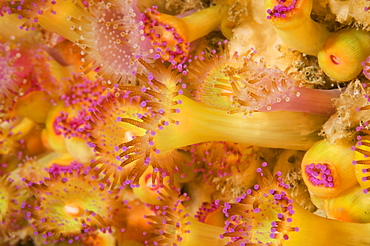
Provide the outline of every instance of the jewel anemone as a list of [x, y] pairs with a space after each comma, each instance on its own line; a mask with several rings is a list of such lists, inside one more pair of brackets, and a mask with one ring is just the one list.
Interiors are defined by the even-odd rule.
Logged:
[[[84, 73], [95, 71], [106, 79], [107, 83], [121, 83], [125, 84], [130, 83], [135, 83], [135, 74], [139, 68], [139, 64], [137, 60], [140, 57], [145, 58], [152, 55], [153, 50], [151, 44], [145, 37], [142, 29], [141, 14], [136, 5], [136, 1], [129, 0], [121, 1], [90, 1], [85, 7], [82, 3], [70, 0], [64, 1], [51, 1], [52, 11], [36, 14], [38, 23], [44, 28], [60, 35], [78, 45], [81, 49], [82, 59], [82, 68]], [[33, 5], [38, 6], [39, 2]]]
[[[151, 106], [155, 106], [156, 102], [149, 102], [151, 96], [140, 93], [143, 88], [135, 87], [125, 87], [125, 89], [132, 89], [132, 91], [121, 90], [117, 92], [114, 96], [103, 101], [92, 113], [92, 118], [90, 122], [92, 128], [87, 132], [89, 136], [89, 145], [95, 150], [97, 158], [91, 165], [95, 172], [102, 175], [104, 180], [113, 177], [112, 186], [124, 184], [129, 184], [130, 180], [138, 183], [140, 176], [145, 172], [150, 162], [154, 169], [153, 176], [153, 182], [160, 171], [165, 174], [171, 174], [177, 164], [172, 160], [171, 151], [162, 155], [155, 147], [153, 140], [157, 130], [164, 127], [159, 123], [162, 116], [157, 108]], [[162, 124], [169, 124], [166, 120]], [[160, 178], [161, 182], [163, 178], [161, 174]], [[173, 183], [173, 177], [170, 182]]]
[[207, 224], [200, 222], [189, 214], [183, 205], [182, 202], [189, 199], [186, 193], [179, 196], [175, 190], [168, 190], [168, 195], [159, 194], [165, 205], [154, 207], [155, 215], [146, 216], [150, 221], [149, 223], [152, 227], [150, 231], [154, 233], [154, 237], [149, 240], [145, 241], [145, 245], [193, 245], [197, 244], [202, 245], [225, 245], [227, 241], [219, 236], [224, 232], [222, 227]]
[[[259, 169], [258, 182], [255, 186], [240, 197], [236, 199], [236, 203], [225, 203], [224, 213], [227, 217], [224, 236], [229, 237], [233, 241], [230, 245], [291, 245], [302, 245], [307, 246], [312, 245], [323, 246], [328, 244], [328, 240], [333, 245], [365, 245], [369, 244], [369, 238], [365, 236], [370, 229], [370, 225], [366, 224], [346, 222], [324, 218], [309, 212], [301, 207], [292, 199], [288, 195], [287, 189], [290, 187], [281, 181], [280, 172], [273, 176], [264, 169], [264, 168]], [[335, 238], [330, 235], [337, 235]]]
[[[250, 117], [243, 117], [243, 113], [228, 114], [226, 110], [211, 108], [201, 103], [194, 101], [183, 95], [180, 90], [169, 105], [162, 105], [174, 112], [170, 117], [173, 124], [169, 124], [163, 128], [165, 130], [158, 131], [154, 137], [156, 148], [162, 151], [187, 146], [195, 143], [211, 141], [219, 141], [234, 142], [266, 147], [273, 147], [293, 149], [305, 149], [313, 143], [314, 139], [319, 139], [316, 133], [327, 117], [311, 114], [303, 114], [299, 112], [275, 111], [277, 112], [256, 112]], [[166, 87], [168, 80], [162, 80], [164, 71], [159, 72], [152, 68], [149, 68], [150, 73], [161, 87]], [[279, 141], [275, 142], [273, 138], [284, 139], [284, 141]], [[290, 125], [289, 129], [284, 130], [284, 126]], [[261, 122], [263, 122], [263, 134], [261, 131]], [[285, 136], [281, 138], [277, 137], [280, 134]], [[169, 79], [171, 75], [165, 75]], [[184, 88], [186, 86], [179, 84]], [[308, 120], [312, 122], [307, 124]]]
[[34, 235], [41, 235], [46, 241], [51, 240], [56, 241], [68, 238], [78, 240], [80, 235], [95, 229], [106, 230], [110, 228], [113, 224], [113, 218], [118, 208], [123, 205], [118, 199], [117, 190], [111, 190], [104, 184], [86, 174], [87, 171], [78, 172], [78, 170], [73, 169], [67, 172], [58, 172], [50, 173], [50, 178], [44, 180], [38, 183], [27, 180], [25, 181], [33, 195], [33, 199], [25, 206], [28, 211], [27, 216], [34, 231]]
[[142, 18], [144, 23], [144, 32], [151, 42], [159, 56], [164, 60], [176, 63], [184, 63], [189, 55], [191, 42], [206, 35], [217, 28], [221, 23], [221, 21], [227, 17], [227, 13], [228, 7], [220, 5], [215, 5], [208, 8], [204, 9], [182, 18], [158, 12], [158, 6], [153, 6], [147, 10], [146, 10]]
[[217, 190], [213, 192], [216, 193], [218, 198], [226, 201], [233, 199], [242, 194], [246, 187], [251, 187], [256, 181], [256, 168], [261, 164], [258, 160], [260, 156], [258, 153], [259, 148], [242, 144], [227, 142], [208, 142], [206, 143], [196, 144], [187, 148], [192, 154], [192, 159], [191, 161], [195, 163], [194, 169], [201, 174], [202, 178], [201, 180]]
[[222, 51], [218, 55], [214, 49], [213, 54], [208, 56], [203, 53], [189, 60], [188, 74], [184, 82], [189, 84], [194, 97], [203, 104], [208, 106], [227, 110], [231, 113], [240, 112], [247, 114], [257, 111], [290, 111], [303, 112], [328, 116], [334, 113], [334, 109], [332, 99], [337, 98], [340, 94], [340, 90], [322, 90], [306, 88], [299, 86], [301, 82], [297, 77], [297, 72], [290, 72], [291, 66], [283, 71], [276, 66], [269, 68], [262, 59], [257, 63], [253, 58], [258, 51], [251, 49], [244, 54], [235, 53], [231, 55], [228, 49], [221, 46]]
[[267, 14], [267, 18], [274, 27], [279, 37], [291, 48], [306, 54], [316, 56], [329, 35], [329, 31], [327, 30], [325, 25], [318, 23], [311, 19], [311, 14], [313, 2], [312, 0], [265, 0], [265, 9]]

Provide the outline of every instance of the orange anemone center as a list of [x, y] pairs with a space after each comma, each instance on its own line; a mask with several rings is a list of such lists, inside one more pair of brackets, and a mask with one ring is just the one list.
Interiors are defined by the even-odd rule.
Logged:
[[83, 211], [81, 207], [74, 203], [69, 203], [64, 206], [64, 210], [66, 214], [71, 215], [69, 216], [77, 217], [82, 215]]

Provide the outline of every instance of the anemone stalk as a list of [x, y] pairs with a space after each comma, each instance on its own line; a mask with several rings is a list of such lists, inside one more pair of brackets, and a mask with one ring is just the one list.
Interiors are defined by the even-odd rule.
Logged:
[[268, 112], [256, 112], [251, 116], [243, 117], [243, 113], [229, 114], [226, 111], [207, 107], [184, 96], [180, 95], [175, 98], [175, 100], [181, 100], [182, 104], [175, 105], [175, 109], [179, 109], [181, 113], [173, 114], [173, 119], [180, 124], [171, 124], [165, 127], [164, 130], [158, 131], [154, 139], [155, 144], [157, 149], [163, 151], [182, 147], [201, 142], [212, 141], [224, 141], [241, 143], [264, 147], [293, 149], [300, 150], [306, 150], [321, 138], [318, 135], [322, 124], [326, 121], [327, 117], [311, 114], [306, 114], [299, 112], [288, 112], [284, 111]]

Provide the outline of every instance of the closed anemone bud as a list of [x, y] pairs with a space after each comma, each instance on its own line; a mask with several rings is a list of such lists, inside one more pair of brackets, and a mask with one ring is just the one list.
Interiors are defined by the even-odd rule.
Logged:
[[267, 19], [269, 19], [274, 27], [279, 37], [291, 48], [310, 55], [316, 55], [322, 46], [329, 34], [325, 26], [312, 20], [310, 16], [312, 10], [313, 0], [265, 0], [265, 8], [267, 15]]
[[334, 198], [322, 198], [312, 195], [311, 198], [315, 205], [326, 213], [327, 217], [332, 219], [351, 222], [364, 223], [370, 223], [370, 195], [364, 193], [362, 187], [356, 185], [344, 191]]
[[303, 157], [301, 166], [303, 179], [309, 190], [313, 194], [320, 197], [335, 197], [343, 191], [353, 186], [357, 183], [352, 163], [353, 162], [354, 154], [349, 145], [341, 143], [336, 143], [332, 144], [325, 140], [321, 140], [312, 146]]
[[333, 79], [339, 81], [348, 81], [355, 78], [363, 69], [362, 63], [370, 54], [370, 34], [364, 31], [350, 28], [341, 30], [331, 35], [327, 40], [318, 54], [318, 59], [319, 65], [326, 74]]

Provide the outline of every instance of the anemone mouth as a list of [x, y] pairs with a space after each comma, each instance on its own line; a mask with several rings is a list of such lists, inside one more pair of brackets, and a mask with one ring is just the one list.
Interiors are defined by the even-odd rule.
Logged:
[[330, 55], [330, 59], [333, 64], [336, 65], [340, 65], [341, 63], [341, 59], [338, 57], [334, 55]]
[[117, 190], [109, 190], [107, 186], [85, 174], [79, 174], [74, 170], [70, 172], [60, 172], [57, 174], [50, 174], [50, 178], [39, 184], [27, 181], [30, 189], [34, 196], [33, 201], [26, 207], [29, 211], [27, 214], [35, 231], [35, 235], [41, 234], [46, 235], [46, 240], [58, 240], [64, 237], [79, 237], [80, 235], [96, 229], [97, 228], [103, 230], [112, 226], [112, 219], [120, 204], [117, 199]]
[[272, 178], [270, 174], [265, 174], [259, 173], [259, 184], [255, 185], [253, 190], [250, 189], [240, 197], [236, 199], [236, 203], [225, 203], [224, 213], [228, 218], [226, 222], [226, 231], [223, 235], [231, 238], [232, 242], [230, 245], [251, 244], [276, 245], [281, 245], [285, 241], [289, 239], [289, 234], [300, 229], [290, 226], [293, 220], [292, 216], [294, 212], [293, 200], [288, 197], [286, 190], [287, 186], [278, 175]]
[[153, 51], [149, 41], [145, 38], [139, 11], [136, 6], [136, 1], [124, 0], [126, 1], [110, 1], [108, 4], [103, 1], [89, 4], [88, 11], [83, 11], [80, 16], [71, 16], [70, 19], [74, 25], [70, 26], [81, 38], [75, 41], [81, 47], [84, 57], [82, 58], [84, 73], [95, 71], [110, 83], [117, 84], [135, 84], [136, 80], [135, 75], [141, 68], [137, 58], [148, 58]]
[[176, 19], [176, 17], [166, 15], [162, 14], [157, 11], [157, 6], [153, 6], [147, 10], [143, 16], [144, 30], [145, 34], [151, 42], [157, 52], [163, 60], [167, 61], [181, 64], [185, 62], [190, 50], [190, 44], [187, 40], [182, 26], [181, 25], [181, 21]]

